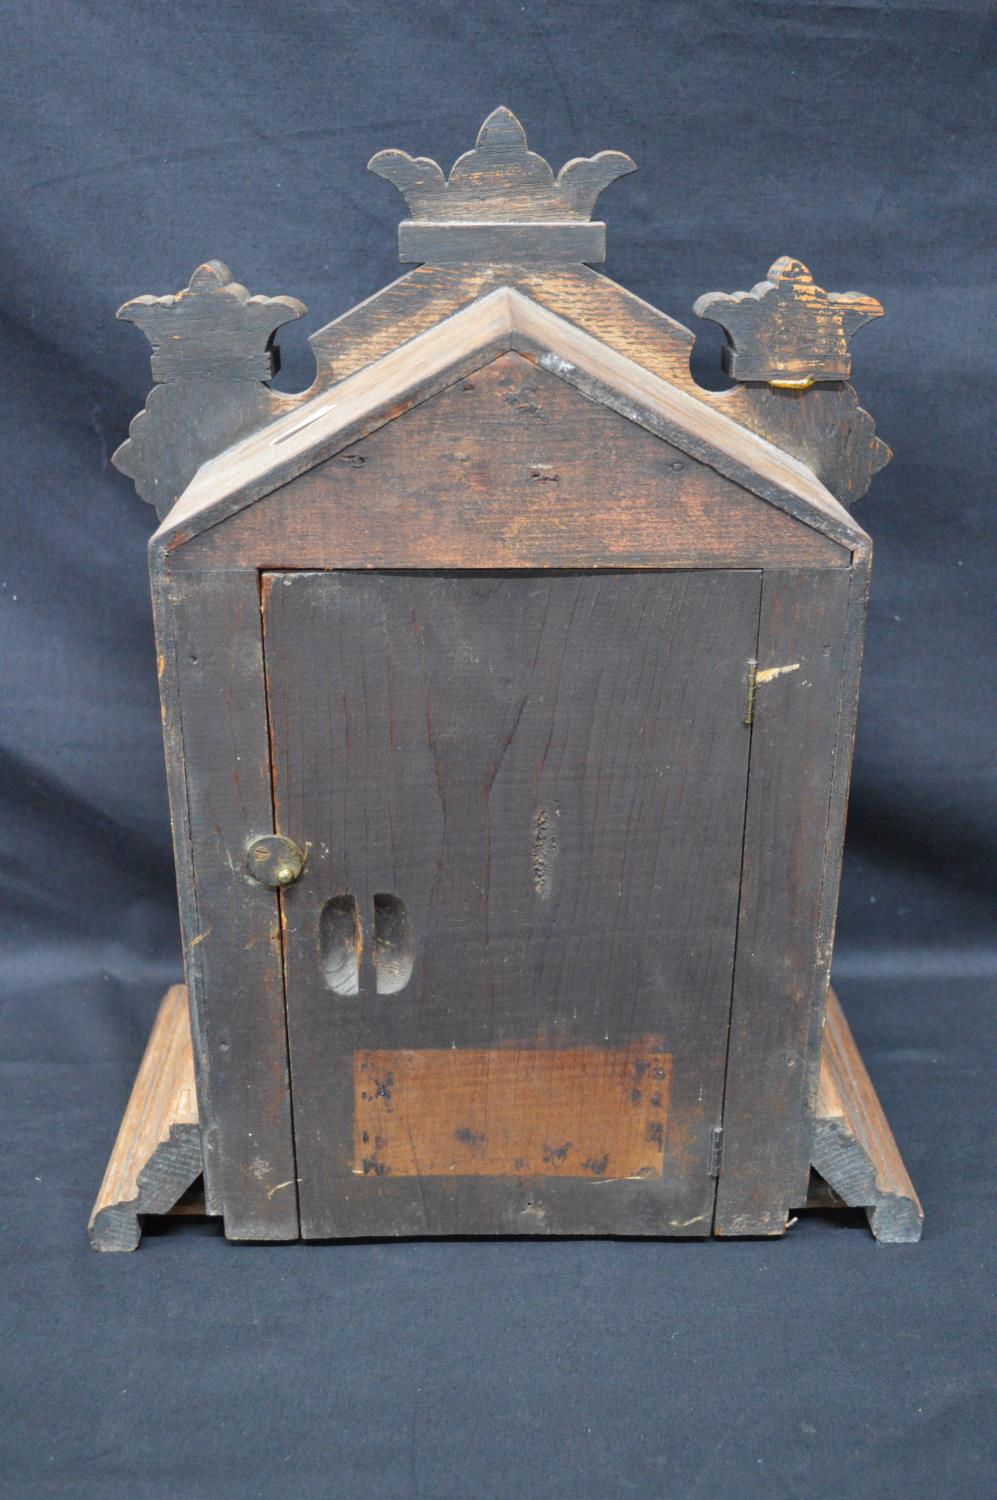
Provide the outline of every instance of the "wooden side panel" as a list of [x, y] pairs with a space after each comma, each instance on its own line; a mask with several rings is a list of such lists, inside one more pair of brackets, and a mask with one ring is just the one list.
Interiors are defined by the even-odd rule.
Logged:
[[168, 794], [178, 896], [178, 905], [187, 984], [190, 1029], [200, 1125], [205, 1205], [210, 1215], [222, 1213], [221, 1193], [217, 1175], [217, 1142], [214, 1124], [216, 1115], [211, 1096], [211, 1081], [199, 957], [197, 905], [191, 844], [186, 762], [184, 753], [176, 639], [177, 622], [172, 597], [168, 561], [156, 550], [150, 558], [151, 590], [154, 618]]
[[850, 786], [872, 558], [871, 549], [857, 555], [850, 576], [847, 622], [841, 648], [841, 671], [834, 758], [831, 780], [816, 953], [815, 1002], [812, 1008], [806, 1050], [804, 1100], [796, 1158], [794, 1184], [790, 1190], [790, 1203], [803, 1201], [800, 1195], [809, 1183], [814, 1123], [814, 1112], [823, 1047], [822, 1042], [836, 926], [846, 820]]
[[848, 567], [849, 552], [526, 358], [510, 351], [188, 543], [174, 553], [174, 567], [480, 568], [572, 566], [791, 567]]
[[[282, 893], [302, 1230], [307, 1237], [464, 1233], [709, 1233], [713, 1212], [712, 1133], [719, 1123], [740, 872], [749, 732], [744, 723], [746, 669], [757, 643], [759, 576], [748, 572], [528, 575], [278, 574], [263, 580], [278, 830], [308, 849], [304, 873]], [[601, 1084], [555, 1112], [562, 1140], [515, 1141], [504, 1083], [519, 1054], [521, 1079], [572, 1076], [572, 1060], [591, 1049], [603, 1054]], [[481, 1148], [512, 1157], [508, 1175], [449, 1171], [441, 1156], [446, 1130], [484, 1137]], [[356, 1173], [356, 1058], [397, 1054], [363, 1101], [359, 1129], [389, 1142], [367, 1154], [385, 1170]], [[621, 1072], [618, 1054], [648, 1047], [671, 1058], [668, 1097]], [[437, 1087], [396, 1106], [396, 1089], [424, 1050], [454, 1058], [449, 1072], [433, 1057]], [[660, 1175], [634, 1175], [633, 1116], [665, 1136]], [[426, 1148], [442, 1159], [438, 1173], [392, 1170]], [[490, 1054], [497, 1093], [487, 1072], [461, 1073], [460, 1053]], [[544, 1146], [567, 1150], [554, 1168], [535, 1174]], [[393, 1117], [391, 1131], [378, 1130], [371, 1110]], [[605, 1177], [585, 1166], [606, 1157]]]
[[790, 571], [764, 573], [753, 720], [741, 898], [724, 1112], [723, 1163], [717, 1198], [715, 1232], [722, 1235], [781, 1234], [798, 1195], [798, 1154], [807, 1110], [814, 1049], [820, 1045], [813, 1025], [824, 1004], [829, 953], [820, 944], [820, 918], [850, 584], [849, 572], [808, 573]]
[[187, 939], [187, 961], [200, 987], [200, 1024], [210, 1079], [215, 1180], [220, 1192], [227, 1236], [236, 1239], [296, 1239], [298, 1224], [290, 1108], [282, 961], [276, 895], [250, 878], [245, 867], [245, 844], [255, 835], [274, 831], [257, 576], [246, 572], [187, 573], [170, 584], [175, 619], [184, 753], [186, 761], [197, 931]]

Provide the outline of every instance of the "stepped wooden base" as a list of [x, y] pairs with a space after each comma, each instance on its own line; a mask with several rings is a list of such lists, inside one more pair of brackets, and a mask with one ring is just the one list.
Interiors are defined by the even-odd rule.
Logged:
[[[194, 1186], [203, 1171], [186, 988], [179, 984], [168, 990], [162, 1001], [90, 1220], [90, 1243], [97, 1250], [133, 1250], [141, 1238], [140, 1215], [204, 1213], [203, 1199]], [[886, 1244], [918, 1241], [924, 1215], [835, 993], [830, 991], [816, 1109], [812, 1189], [806, 1207], [857, 1207], [865, 1209], [874, 1237]]]
[[874, 1237], [882, 1243], [910, 1243], [920, 1239], [924, 1213], [834, 990], [829, 993], [818, 1090], [812, 1162], [814, 1171], [844, 1205], [865, 1208]]
[[90, 1219], [89, 1236], [92, 1247], [99, 1250], [134, 1250], [141, 1238], [140, 1214], [164, 1214], [174, 1207], [203, 1171], [186, 986], [176, 985], [163, 997]]

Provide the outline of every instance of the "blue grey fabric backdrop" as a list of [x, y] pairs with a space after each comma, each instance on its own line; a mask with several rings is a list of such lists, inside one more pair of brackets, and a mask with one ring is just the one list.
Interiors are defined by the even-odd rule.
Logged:
[[[994, 947], [985, 894], [993, 844], [990, 701], [993, 347], [986, 342], [988, 34], [983, 3], [479, 3], [302, 3], [9, 0], [2, 13], [3, 436], [0, 628], [2, 799], [2, 1362], [7, 1383], [0, 1494], [185, 1500], [587, 1497], [972, 1497], [990, 1494], [984, 1260], [992, 1244], [987, 1151]], [[888, 314], [854, 341], [856, 386], [896, 456], [859, 510], [877, 548], [835, 978], [928, 1213], [920, 1247], [877, 1248], [862, 1228], [809, 1219], [774, 1243], [449, 1243], [327, 1247], [226, 1247], [214, 1226], [169, 1227], [130, 1258], [92, 1255], [84, 1225], [161, 989], [180, 969], [144, 549], [154, 518], [108, 461], [150, 386], [146, 343], [112, 314], [128, 296], [176, 291], [203, 258], [222, 257], [254, 292], [302, 297], [311, 315], [281, 336], [287, 389], [309, 382], [306, 334], [393, 278], [400, 199], [363, 164], [386, 145], [453, 161], [497, 102], [511, 106], [551, 162], [609, 147], [631, 152], [641, 170], [606, 194], [610, 274], [681, 320], [701, 291], [749, 287], [779, 253], [802, 257], [825, 287], [874, 293]], [[705, 383], [719, 383], [719, 330], [701, 324], [694, 366]]]

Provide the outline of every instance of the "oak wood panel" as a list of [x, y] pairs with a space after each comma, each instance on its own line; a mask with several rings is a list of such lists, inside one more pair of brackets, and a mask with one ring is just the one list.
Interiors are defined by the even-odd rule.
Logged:
[[136, 1249], [141, 1236], [139, 1214], [168, 1212], [202, 1171], [199, 1123], [186, 987], [172, 986], [162, 999], [90, 1218], [89, 1233], [92, 1248], [108, 1251]]
[[[354, 1176], [521, 1176], [598, 1179], [660, 1177], [663, 1172], [671, 1062], [660, 1037], [633, 1038], [627, 1047], [478, 1049], [472, 1048], [361, 1050], [354, 1053]], [[605, 1121], [616, 1116], [616, 1124], [608, 1146]]]
[[693, 379], [689, 364], [695, 336], [688, 328], [601, 273], [585, 266], [567, 267], [518, 268], [509, 273], [510, 280], [533, 301], [673, 385], [700, 396], [704, 395]]
[[797, 1202], [798, 1153], [807, 1109], [812, 1052], [820, 1050], [813, 1023], [824, 1005], [827, 957], [818, 943], [842, 669], [841, 644], [845, 634], [851, 581], [849, 572], [765, 572], [763, 583], [744, 846], [744, 859], [724, 1109], [723, 1166], [718, 1190], [715, 1231], [723, 1235], [783, 1233], [790, 1207]]
[[866, 1209], [873, 1235], [882, 1243], [910, 1243], [920, 1240], [923, 1221], [923, 1211], [870, 1078], [833, 989], [829, 991], [816, 1105], [813, 1166], [845, 1204]]
[[[303, 1234], [307, 1236], [530, 1232], [707, 1234], [712, 1218], [711, 1139], [719, 1120], [737, 906], [748, 743], [744, 714], [747, 663], [756, 646], [759, 578], [751, 572], [575, 575], [274, 574], [264, 577], [265, 636], [278, 830], [308, 848], [304, 874], [283, 892], [291, 1060]], [[667, 1138], [661, 1178], [597, 1182], [521, 1176], [441, 1178], [354, 1174], [353, 1059], [357, 1051], [465, 1048], [552, 1052], [590, 1047], [617, 1050], [651, 1034], [673, 1058]], [[379, 994], [377, 894], [400, 897], [415, 939], [408, 984]], [[357, 914], [341, 923], [343, 949], [333, 958], [323, 946], [329, 903], [353, 899]], [[618, 1147], [624, 1098], [597, 1124], [603, 1154]]]
[[169, 582], [180, 670], [180, 699], [193, 871], [193, 911], [185, 914], [186, 955], [201, 988], [200, 1023], [209, 1074], [216, 1175], [229, 1239], [296, 1239], [298, 1232], [281, 953], [277, 897], [250, 877], [245, 866], [246, 843], [252, 836], [274, 830], [257, 577], [246, 572], [188, 573]]
[[337, 454], [259, 502], [190, 541], [176, 555], [175, 566], [374, 567], [699, 566], [847, 566], [849, 552], [609, 408], [586, 397], [558, 377], [511, 351]]

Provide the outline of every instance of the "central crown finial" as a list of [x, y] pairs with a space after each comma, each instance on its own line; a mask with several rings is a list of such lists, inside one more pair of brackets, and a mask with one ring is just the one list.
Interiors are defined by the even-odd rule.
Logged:
[[[437, 161], [395, 149], [379, 151], [368, 164], [369, 170], [393, 183], [405, 198], [412, 218], [400, 227], [401, 258], [422, 260], [494, 258], [497, 247], [513, 259], [592, 261], [604, 259], [604, 225], [590, 223], [598, 195], [616, 179], [637, 169], [633, 160], [621, 151], [603, 151], [590, 158], [575, 158], [565, 163], [556, 176], [543, 156], [529, 150], [524, 129], [514, 113], [500, 106], [481, 125], [475, 148], [459, 157], [446, 178]], [[472, 225], [493, 231], [491, 235], [467, 232]], [[513, 226], [532, 226], [528, 235]], [[451, 231], [445, 237], [438, 232], [445, 225]]]

